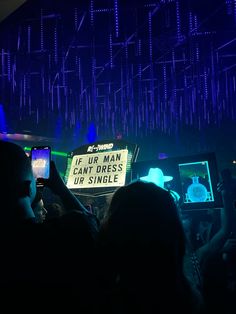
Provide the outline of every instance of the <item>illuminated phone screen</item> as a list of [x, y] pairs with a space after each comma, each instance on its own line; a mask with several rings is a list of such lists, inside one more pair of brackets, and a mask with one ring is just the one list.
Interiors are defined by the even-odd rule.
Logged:
[[33, 173], [36, 179], [42, 178], [43, 179], [48, 179], [50, 175], [50, 158], [51, 152], [50, 147], [33, 147], [31, 151], [31, 160]]

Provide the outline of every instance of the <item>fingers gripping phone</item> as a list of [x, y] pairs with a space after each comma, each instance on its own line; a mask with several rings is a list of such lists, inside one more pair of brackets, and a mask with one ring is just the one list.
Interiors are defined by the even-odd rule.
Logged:
[[50, 173], [51, 150], [50, 146], [35, 146], [31, 148], [31, 161], [33, 173], [36, 180], [36, 185], [39, 186], [44, 186], [44, 184], [45, 180], [49, 179]]

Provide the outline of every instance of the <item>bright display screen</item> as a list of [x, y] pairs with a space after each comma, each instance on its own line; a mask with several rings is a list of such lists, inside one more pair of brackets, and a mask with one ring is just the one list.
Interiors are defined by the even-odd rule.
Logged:
[[201, 161], [197, 162], [179, 164], [179, 169], [181, 184], [183, 200], [184, 203], [188, 203], [199, 202], [197, 203], [206, 202], [214, 202], [214, 194], [213, 194], [211, 178], [210, 174], [208, 161]]
[[49, 147], [45, 147], [43, 148], [32, 148], [31, 153], [31, 161], [32, 165], [33, 173], [36, 179], [39, 178], [41, 178], [48, 179], [50, 174], [50, 149]]

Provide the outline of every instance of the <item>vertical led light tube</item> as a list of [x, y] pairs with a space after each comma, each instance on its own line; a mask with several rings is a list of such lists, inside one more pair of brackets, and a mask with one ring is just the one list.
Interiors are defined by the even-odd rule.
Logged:
[[43, 9], [41, 9], [40, 25], [40, 46], [42, 52], [44, 49], [44, 33], [43, 18]]
[[119, 23], [118, 8], [118, 0], [114, 0], [114, 9], [115, 25], [115, 36], [118, 37], [119, 37]]
[[77, 30], [78, 26], [78, 10], [76, 7], [74, 10], [74, 18], [75, 30]]
[[112, 70], [113, 66], [113, 58], [112, 43], [112, 34], [110, 34], [109, 37], [109, 47], [110, 61], [110, 67]]
[[57, 23], [54, 28], [54, 61], [57, 65], [58, 61], [58, 47], [57, 32]]
[[10, 83], [11, 77], [11, 62], [10, 55], [10, 51], [8, 51], [7, 56], [7, 74], [8, 80]]
[[31, 27], [29, 24], [27, 31], [27, 38], [28, 36], [27, 41], [27, 50], [29, 54], [31, 51]]
[[181, 23], [180, 14], [180, 10], [179, 1], [177, 0], [176, 3], [176, 16], [177, 36], [178, 41], [182, 40], [181, 39]]
[[152, 61], [153, 52], [152, 47], [152, 15], [151, 11], [149, 11], [148, 18], [148, 23], [149, 39], [149, 53], [150, 61]]
[[234, 0], [234, 20], [236, 23], [236, 0]]
[[93, 28], [94, 25], [94, 0], [90, 0], [90, 23]]

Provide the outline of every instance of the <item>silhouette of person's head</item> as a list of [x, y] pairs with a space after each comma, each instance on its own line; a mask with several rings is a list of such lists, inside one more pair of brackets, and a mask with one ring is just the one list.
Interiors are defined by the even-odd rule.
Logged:
[[[156, 313], [158, 308], [167, 307], [166, 312], [167, 314], [169, 304], [166, 300], [172, 300], [176, 305], [179, 304], [181, 311], [186, 306], [184, 299], [190, 296], [187, 281], [183, 273], [183, 259], [185, 252], [185, 238], [183, 229], [176, 206], [172, 197], [169, 192], [153, 183], [149, 183], [140, 181], [136, 181], [126, 186], [120, 188], [115, 192], [110, 205], [106, 219], [101, 229], [101, 250], [106, 263], [111, 285], [115, 286], [122, 294], [125, 299], [126, 308], [128, 313], [131, 307], [135, 306], [135, 313]], [[160, 287], [153, 289], [153, 286]]]
[[0, 195], [2, 202], [4, 201], [5, 205], [1, 213], [1, 221], [15, 221], [30, 218], [34, 218], [34, 214], [32, 210], [31, 205], [35, 197], [36, 193], [36, 186], [34, 177], [32, 171], [30, 160], [27, 156], [22, 148], [16, 144], [10, 142], [0, 141]]
[[177, 271], [176, 267], [182, 268], [182, 261], [185, 250], [185, 241], [183, 229], [175, 203], [171, 195], [165, 190], [152, 183], [137, 181], [118, 189], [115, 193], [112, 199], [103, 231], [107, 232], [107, 239], [114, 244], [124, 257], [124, 263], [127, 263], [129, 257], [137, 265], [141, 263], [144, 266], [155, 269], [159, 267], [170, 267], [169, 271]]

